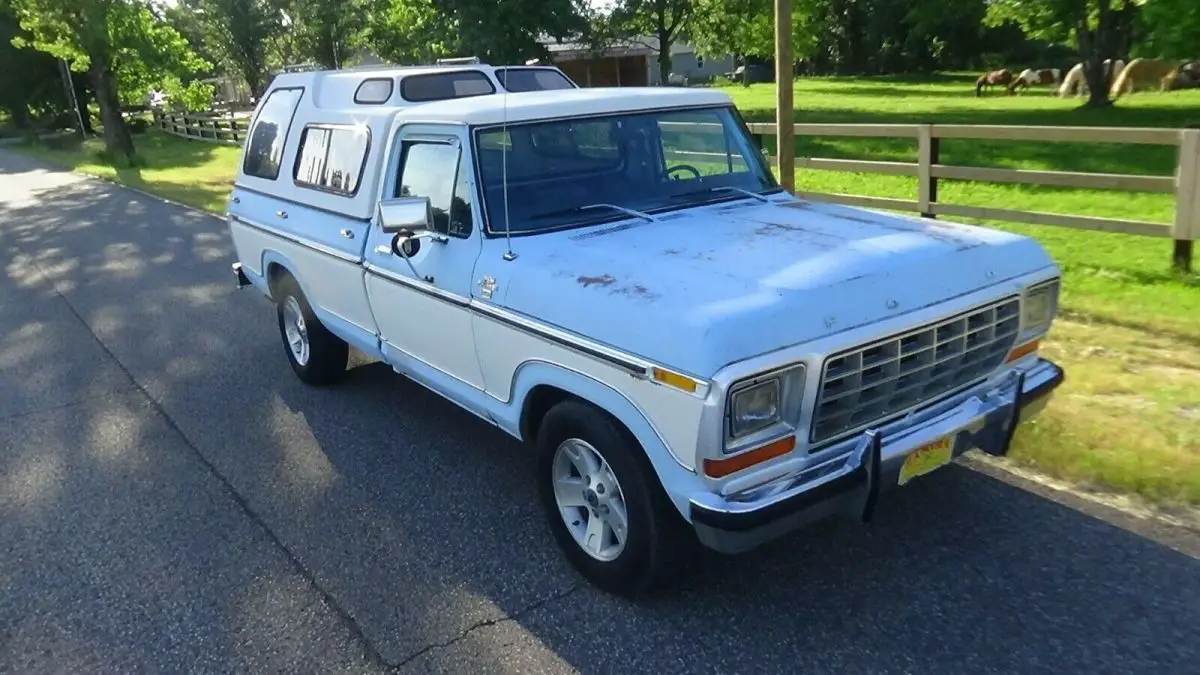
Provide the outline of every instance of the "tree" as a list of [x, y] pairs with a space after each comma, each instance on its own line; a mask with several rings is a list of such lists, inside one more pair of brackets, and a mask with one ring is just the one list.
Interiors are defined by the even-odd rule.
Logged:
[[106, 149], [113, 159], [132, 163], [137, 159], [133, 141], [121, 113], [119, 89], [120, 81], [135, 87], [168, 69], [193, 70], [205, 65], [188, 48], [186, 40], [176, 31], [153, 14], [147, 4], [134, 0], [12, 0], [22, 28], [29, 36], [14, 39], [18, 46], [30, 46], [69, 62], [74, 70], [88, 73], [99, 107]]
[[222, 55], [221, 59], [227, 67], [241, 74], [253, 96], [260, 96], [267, 83], [268, 69], [267, 59], [268, 47], [277, 33], [283, 30], [281, 4], [278, 0], [185, 0], [181, 8], [191, 14], [201, 30], [207, 52]]
[[671, 70], [671, 48], [686, 30], [695, 13], [699, 0], [616, 0], [610, 13], [601, 19], [601, 25], [597, 31], [599, 35], [620, 39], [635, 39], [641, 36], [652, 36], [656, 41], [651, 47], [657, 53], [658, 59], [660, 83], [667, 84]]
[[377, 0], [367, 25], [367, 43], [382, 57], [401, 63], [426, 63], [443, 56], [476, 56], [491, 63], [520, 63], [533, 58], [544, 58], [547, 54], [541, 40], [544, 36], [563, 37], [576, 35], [587, 29], [580, 0]]
[[371, 4], [370, 0], [289, 0], [286, 10], [291, 22], [291, 28], [302, 53], [325, 68], [339, 69], [356, 48], [362, 44], [368, 19], [368, 10]]
[[1195, 0], [1146, 0], [1142, 13], [1143, 22], [1146, 28], [1146, 39], [1141, 49], [1148, 54], [1164, 58], [1182, 59], [1195, 58], [1197, 47], [1200, 43], [1200, 3]]
[[1084, 74], [1089, 90], [1088, 107], [1111, 107], [1108, 82], [1103, 61], [1121, 56], [1122, 32], [1132, 25], [1142, 4], [1141, 0], [993, 0], [988, 7], [987, 21], [993, 25], [1009, 21], [1019, 24], [1031, 35], [1054, 41], [1074, 40], [1084, 65]]
[[29, 127], [37, 113], [59, 118], [70, 109], [62, 76], [60, 63], [50, 55], [30, 48], [19, 48], [13, 44], [13, 39], [21, 35], [17, 17], [8, 0], [0, 0], [0, 63], [5, 64], [0, 70], [0, 110], [6, 110], [14, 125], [20, 128]]
[[[775, 53], [774, 16], [774, 0], [695, 0], [695, 14], [689, 26], [690, 41], [699, 54], [712, 57], [730, 55], [771, 59]], [[793, 5], [792, 49], [797, 58], [805, 58], [818, 46], [819, 26], [815, 19], [817, 7], [822, 0], [794, 0]]]

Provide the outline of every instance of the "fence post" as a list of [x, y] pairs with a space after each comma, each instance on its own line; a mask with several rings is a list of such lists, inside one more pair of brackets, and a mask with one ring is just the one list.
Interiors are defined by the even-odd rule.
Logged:
[[939, 163], [939, 139], [934, 136], [932, 124], [918, 125], [918, 206], [921, 216], [927, 218], [937, 218], [931, 209], [931, 204], [937, 203], [937, 178], [932, 175], [932, 166]]
[[1187, 273], [1191, 271], [1193, 258], [1194, 239], [1200, 238], [1200, 125], [1194, 125], [1181, 132], [1176, 180], [1176, 210], [1172, 236], [1174, 242], [1173, 265], [1176, 270]]

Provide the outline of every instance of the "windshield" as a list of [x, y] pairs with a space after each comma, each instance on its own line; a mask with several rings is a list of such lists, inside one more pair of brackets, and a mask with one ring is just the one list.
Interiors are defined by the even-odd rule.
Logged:
[[511, 232], [517, 234], [585, 225], [632, 217], [624, 209], [645, 212], [746, 197], [745, 191], [758, 193], [777, 187], [758, 149], [731, 107], [631, 113], [591, 118], [558, 120], [478, 130], [475, 139], [485, 208], [491, 232], [505, 232], [504, 164], [507, 153], [508, 213]]

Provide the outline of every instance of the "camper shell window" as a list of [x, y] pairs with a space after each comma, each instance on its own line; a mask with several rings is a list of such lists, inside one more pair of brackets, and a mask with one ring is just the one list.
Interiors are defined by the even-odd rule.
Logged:
[[347, 196], [355, 196], [359, 185], [370, 144], [369, 128], [365, 126], [314, 124], [304, 127], [294, 170], [294, 180], [297, 185]]
[[577, 88], [573, 82], [558, 70], [547, 68], [500, 68], [495, 71], [497, 78], [506, 90], [513, 93], [548, 90], [571, 89]]
[[490, 79], [483, 72], [475, 70], [463, 70], [465, 71], [442, 72], [408, 76], [401, 80], [401, 96], [406, 100], [412, 102], [422, 102], [453, 99], [492, 94], [496, 92], [495, 87]]

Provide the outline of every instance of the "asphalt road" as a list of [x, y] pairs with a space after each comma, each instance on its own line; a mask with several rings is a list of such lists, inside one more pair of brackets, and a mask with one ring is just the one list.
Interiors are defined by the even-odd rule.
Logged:
[[1193, 673], [1200, 658], [1200, 535], [1139, 520], [987, 470], [956, 465], [889, 495], [870, 527], [832, 522], [739, 558], [697, 555], [670, 591], [637, 605], [610, 598], [582, 584], [557, 553], [535, 505], [531, 458], [518, 444], [377, 363], [359, 363], [339, 388], [318, 391], [301, 385], [288, 368], [268, 302], [231, 286], [232, 249], [224, 222], [105, 183], [40, 168], [30, 160], [0, 153], [0, 672], [735, 672]]

